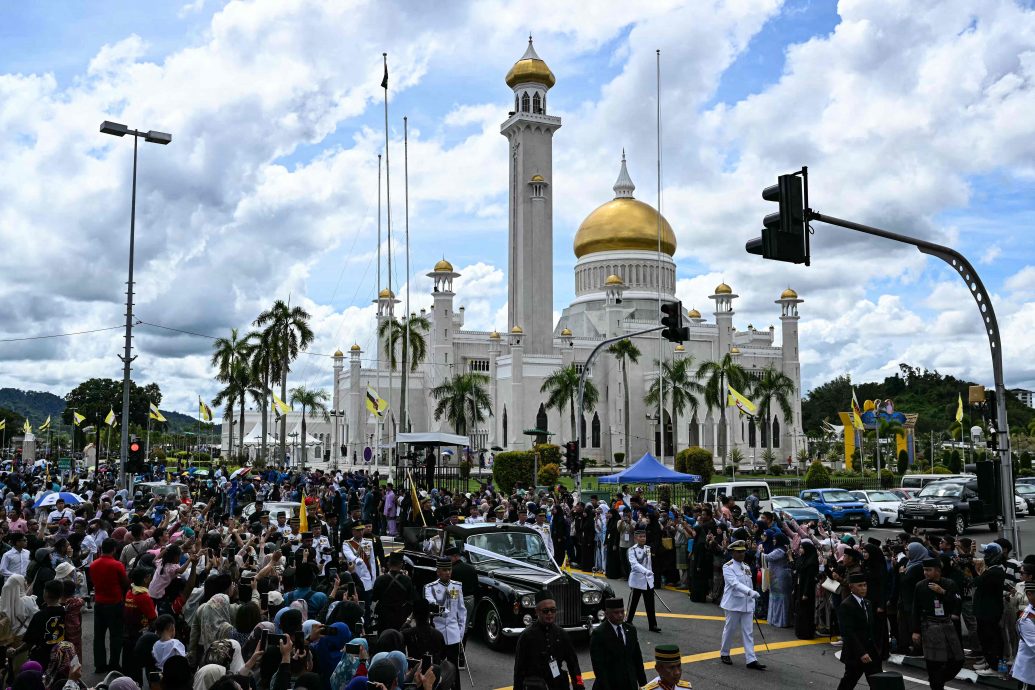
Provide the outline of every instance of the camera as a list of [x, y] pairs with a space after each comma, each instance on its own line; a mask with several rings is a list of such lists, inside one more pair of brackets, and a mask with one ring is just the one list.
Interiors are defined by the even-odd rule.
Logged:
[[440, 615], [442, 612], [442, 608], [440, 604], [434, 603], [430, 603], [428, 606], [429, 614], [432, 616]]

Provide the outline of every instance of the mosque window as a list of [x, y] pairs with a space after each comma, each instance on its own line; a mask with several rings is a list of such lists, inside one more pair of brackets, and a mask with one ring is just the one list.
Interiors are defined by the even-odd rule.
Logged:
[[470, 359], [468, 362], [468, 371], [473, 372], [489, 372], [489, 359]]
[[594, 412], [591, 429], [592, 443], [592, 448], [600, 448], [601, 444], [601, 425], [598, 413]]
[[587, 448], [586, 418], [583, 414], [580, 419], [580, 444], [581, 448]]
[[760, 443], [760, 447], [764, 448], [768, 447], [769, 430], [769, 426], [763, 422], [760, 427], [761, 433]]
[[582, 373], [585, 365], [582, 363], [575, 363], [574, 365], [576, 373], [581, 376]]
[[748, 444], [750, 448], [756, 448], [757, 444], [757, 436], [756, 427], [753, 423], [748, 426]]
[[508, 444], [508, 419], [506, 407], [504, 406], [502, 417], [502, 445], [505, 449]]
[[532, 112], [535, 114], [542, 114], [543, 112], [541, 99], [539, 94], [537, 93], [533, 95], [532, 102]]
[[519, 110], [519, 97], [516, 93], [515, 96], [515, 104], [514, 108], [515, 112]]
[[[545, 405], [541, 402], [536, 418], [536, 429], [547, 431], [549, 430], [548, 421], [548, 416], [546, 410]], [[546, 435], [541, 435], [537, 437], [536, 443], [542, 444], [547, 442]]]
[[529, 112], [530, 108], [530, 100], [527, 92], [524, 92], [521, 98], [521, 111], [525, 112]]
[[774, 416], [773, 422], [773, 426], [772, 431], [773, 437], [772, 448], [780, 448], [780, 426], [778, 420]]
[[690, 423], [689, 434], [689, 444], [692, 446], [700, 446], [700, 431], [698, 418], [695, 411]]

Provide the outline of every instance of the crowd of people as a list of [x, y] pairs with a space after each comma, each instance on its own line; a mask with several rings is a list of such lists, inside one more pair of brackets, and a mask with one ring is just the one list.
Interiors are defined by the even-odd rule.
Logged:
[[[229, 477], [220, 469], [211, 477], [184, 476], [185, 493], [131, 492], [99, 477], [1, 474], [0, 539], [0, 643], [10, 663], [12, 690], [83, 690], [83, 614], [93, 616], [93, 673], [104, 674], [107, 690], [136, 690], [149, 686], [169, 690], [366, 690], [377, 687], [459, 688], [477, 576], [457, 551], [437, 563], [436, 579], [420, 589], [407, 574], [408, 561], [386, 546], [410, 524], [519, 522], [539, 531], [557, 564], [629, 581], [632, 594], [626, 620], [631, 624], [640, 595], [648, 608], [649, 630], [657, 630], [652, 591], [664, 584], [685, 589], [692, 602], [710, 602], [739, 615], [737, 627], [756, 618], [773, 627], [792, 628], [800, 639], [841, 635], [846, 688], [880, 669], [891, 654], [923, 655], [935, 689], [958, 672], [968, 648], [981, 675], [1001, 674], [1012, 665], [1014, 676], [1029, 684], [1035, 640], [1035, 556], [1015, 561], [1010, 543], [1002, 538], [980, 547], [969, 539], [907, 532], [884, 542], [818, 523], [798, 524], [788, 516], [762, 511], [750, 500], [742, 511], [733, 501], [675, 506], [648, 500], [636, 487], [579, 500], [561, 487], [536, 493], [518, 486], [506, 496], [487, 483], [475, 491], [399, 490], [378, 473], [311, 471], [303, 475], [271, 469]], [[617, 601], [614, 635], [625, 641], [625, 602]], [[731, 577], [740, 581], [740, 607], [730, 607]], [[300, 502], [306, 509], [265, 509], [284, 502]]]

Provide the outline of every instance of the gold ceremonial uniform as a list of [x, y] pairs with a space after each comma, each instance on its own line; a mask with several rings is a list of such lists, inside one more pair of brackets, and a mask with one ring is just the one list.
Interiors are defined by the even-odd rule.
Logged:
[[[643, 690], [674, 690], [661, 684], [660, 677], [654, 679], [643, 686]], [[692, 688], [691, 682], [681, 679], [677, 683], [676, 688]]]

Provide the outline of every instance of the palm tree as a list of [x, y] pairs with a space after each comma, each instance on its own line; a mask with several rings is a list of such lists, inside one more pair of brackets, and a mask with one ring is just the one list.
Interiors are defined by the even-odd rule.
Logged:
[[456, 433], [464, 436], [479, 423], [485, 421], [485, 414], [491, 414], [490, 398], [486, 386], [490, 382], [487, 375], [469, 372], [456, 375], [431, 390], [431, 395], [437, 402], [434, 412], [435, 419], [439, 420], [445, 417]]
[[[546, 402], [546, 408], [555, 408], [561, 413], [566, 405], [569, 409], [571, 430], [571, 438], [576, 439], [576, 417], [575, 406], [577, 402], [578, 388], [580, 375], [574, 364], [557, 370], [543, 381], [539, 392], [550, 393]], [[598, 390], [588, 378], [585, 383], [583, 405], [584, 409], [579, 412], [591, 411], [594, 409], [599, 397]]]
[[624, 447], [626, 460], [630, 458], [630, 399], [628, 381], [627, 362], [637, 364], [641, 352], [630, 339], [625, 339], [612, 344], [607, 351], [614, 356], [618, 362], [622, 372], [624, 399]]
[[379, 337], [384, 344], [385, 354], [393, 371], [397, 366], [396, 352], [401, 342], [401, 358], [404, 363], [409, 362], [409, 368], [403, 367], [400, 385], [400, 408], [402, 412], [402, 429], [407, 432], [410, 426], [407, 411], [408, 373], [416, 370], [427, 357], [427, 342], [424, 334], [430, 331], [431, 325], [429, 318], [411, 314], [409, 318], [401, 321], [392, 316], [384, 320], [379, 327]]
[[[894, 439], [906, 432], [901, 422], [895, 419], [877, 416], [877, 423], [873, 432], [875, 436], [876, 444], [876, 462], [875, 466], [879, 471], [881, 463], [880, 456], [880, 438], [890, 438]], [[933, 468], [934, 461], [933, 457], [931, 463]], [[891, 457], [894, 458], [894, 450]]]
[[302, 414], [301, 423], [301, 462], [300, 471], [304, 474], [307, 454], [307, 426], [306, 417], [307, 411], [320, 413], [324, 421], [330, 421], [327, 406], [330, 395], [324, 390], [313, 390], [300, 386], [293, 389], [290, 394], [290, 401], [292, 405], [296, 404], [300, 406]]
[[778, 406], [785, 420], [790, 420], [793, 415], [791, 404], [796, 388], [793, 380], [771, 366], [763, 370], [758, 378], [753, 380], [749, 389], [748, 394], [758, 403], [760, 415], [760, 422], [766, 425], [766, 449], [771, 451], [773, 447], [772, 428], [770, 421], [774, 403]]
[[244, 422], [245, 400], [248, 388], [252, 381], [246, 361], [235, 361], [228, 373], [224, 388], [220, 390], [212, 401], [213, 406], [226, 406], [226, 411], [223, 422], [229, 425], [230, 442], [228, 446], [228, 454], [232, 459], [233, 443], [232, 445], [234, 420], [233, 410], [235, 404], [240, 404], [240, 432], [242, 447], [244, 434], [243, 429]]
[[[293, 307], [281, 300], [276, 300], [271, 308], [261, 313], [253, 323], [263, 329], [263, 341], [272, 351], [278, 362], [277, 372], [280, 379], [282, 400], [287, 398], [287, 378], [291, 362], [313, 342], [314, 335], [308, 323], [311, 315], [299, 306]], [[280, 418], [279, 457], [284, 458], [286, 454], [286, 414]]]
[[261, 390], [261, 395], [256, 396], [255, 392], [249, 391], [260, 410], [261, 418], [261, 436], [259, 457], [264, 460], [268, 460], [267, 440], [269, 435], [268, 422], [271, 382], [280, 378], [280, 370], [281, 360], [270, 341], [268, 333], [255, 331], [251, 333], [250, 337], [255, 345], [253, 349], [250, 364], [254, 384]]
[[[677, 434], [679, 416], [689, 407], [691, 416], [698, 411], [699, 405], [697, 395], [703, 392], [701, 384], [694, 380], [693, 357], [688, 354], [674, 361], [656, 362], [660, 367], [664, 383], [664, 394], [668, 396], [671, 404], [670, 414], [673, 431], [673, 457], [678, 453]], [[660, 389], [660, 379], [654, 379], [644, 399], [645, 405], [657, 407], [659, 401]], [[664, 432], [662, 428], [662, 455], [664, 455]]]
[[732, 386], [741, 391], [746, 390], [746, 384], [749, 377], [743, 367], [735, 362], [732, 355], [727, 353], [718, 362], [712, 361], [702, 363], [697, 372], [697, 378], [704, 380], [703, 387], [705, 404], [709, 410], [720, 409], [720, 422], [719, 437], [720, 455], [725, 458], [727, 451], [728, 431], [726, 421], [727, 386]]
[[[244, 375], [240, 369], [251, 354], [253, 345], [249, 337], [240, 338], [238, 328], [233, 328], [229, 338], [223, 337], [216, 339], [213, 344], [213, 352], [211, 356], [211, 365], [217, 369], [216, 380], [227, 385], [213, 401], [213, 405], [227, 404], [227, 411], [224, 415], [224, 419], [233, 420], [233, 405], [240, 399], [242, 411], [241, 422], [243, 426], [244, 393], [240, 382]], [[233, 426], [231, 422], [229, 429], [228, 456], [233, 457]]]

